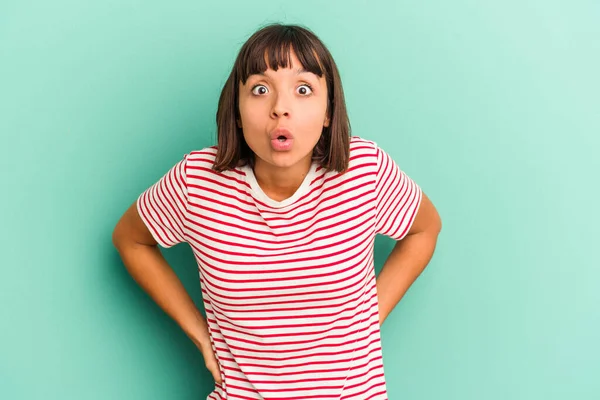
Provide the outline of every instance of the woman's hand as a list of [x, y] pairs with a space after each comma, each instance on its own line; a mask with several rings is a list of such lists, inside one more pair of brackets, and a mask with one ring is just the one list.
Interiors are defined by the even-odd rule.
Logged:
[[205, 342], [199, 345], [198, 346], [203, 356], [205, 362], [205, 366], [212, 375], [217, 385], [221, 385], [222, 383], [221, 374], [218, 361], [215, 355], [209, 340], [208, 343]]
[[185, 331], [200, 351], [204, 359], [206, 367], [213, 377], [217, 385], [221, 385], [222, 381], [219, 363], [213, 350], [209, 330], [205, 320], [198, 311], [196, 314], [196, 322], [190, 326], [192, 326], [191, 331]]

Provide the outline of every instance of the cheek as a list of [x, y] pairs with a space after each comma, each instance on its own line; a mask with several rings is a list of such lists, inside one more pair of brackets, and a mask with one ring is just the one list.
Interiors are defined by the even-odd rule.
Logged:
[[314, 105], [307, 108], [303, 114], [303, 118], [302, 119], [305, 125], [315, 128], [322, 128], [326, 115], [326, 105], [322, 104]]
[[252, 130], [259, 125], [264, 121], [263, 113], [258, 109], [256, 105], [250, 107], [246, 104], [240, 103], [240, 116], [243, 128], [246, 130]]

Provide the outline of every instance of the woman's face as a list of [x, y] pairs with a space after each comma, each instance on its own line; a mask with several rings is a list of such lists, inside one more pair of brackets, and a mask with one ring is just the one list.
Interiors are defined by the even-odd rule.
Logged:
[[304, 71], [300, 62], [292, 50], [291, 55], [291, 65], [286, 68], [280, 68], [276, 71], [268, 69], [262, 74], [250, 75], [245, 85], [239, 84], [239, 96], [240, 126], [247, 144], [256, 156], [255, 168], [273, 167], [286, 168], [297, 166], [309, 167], [313, 149], [321, 136], [323, 128], [329, 126], [327, 115], [327, 103], [328, 95], [325, 77], [319, 77], [312, 73]]

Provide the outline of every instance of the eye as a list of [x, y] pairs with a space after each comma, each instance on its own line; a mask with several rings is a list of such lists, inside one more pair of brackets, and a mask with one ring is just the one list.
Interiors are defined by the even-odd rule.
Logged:
[[263, 95], [267, 93], [268, 91], [268, 89], [263, 85], [257, 85], [252, 88], [252, 93], [255, 95]]
[[310, 85], [306, 84], [302, 84], [302, 85], [298, 87], [298, 93], [304, 96], [307, 96], [311, 94], [312, 93], [312, 89]]

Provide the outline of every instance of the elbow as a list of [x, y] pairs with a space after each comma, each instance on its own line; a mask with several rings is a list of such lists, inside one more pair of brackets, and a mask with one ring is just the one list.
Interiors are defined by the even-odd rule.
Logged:
[[438, 213], [437, 216], [434, 226], [435, 226], [435, 230], [438, 235], [441, 232], [442, 228], [442, 222], [441, 218]]
[[119, 226], [117, 223], [117, 225], [113, 230], [111, 240], [112, 238], [112, 243], [114, 247], [118, 250], [119, 248], [121, 236], [120, 237]]
[[123, 244], [127, 242], [126, 228], [125, 230], [121, 221], [119, 221], [113, 230], [111, 239], [112, 241], [113, 246], [119, 251], [121, 251]]
[[440, 217], [436, 214], [435, 218], [432, 219], [425, 230], [424, 231], [428, 234], [426, 235], [435, 239], [436, 241], [442, 229], [442, 222]]

